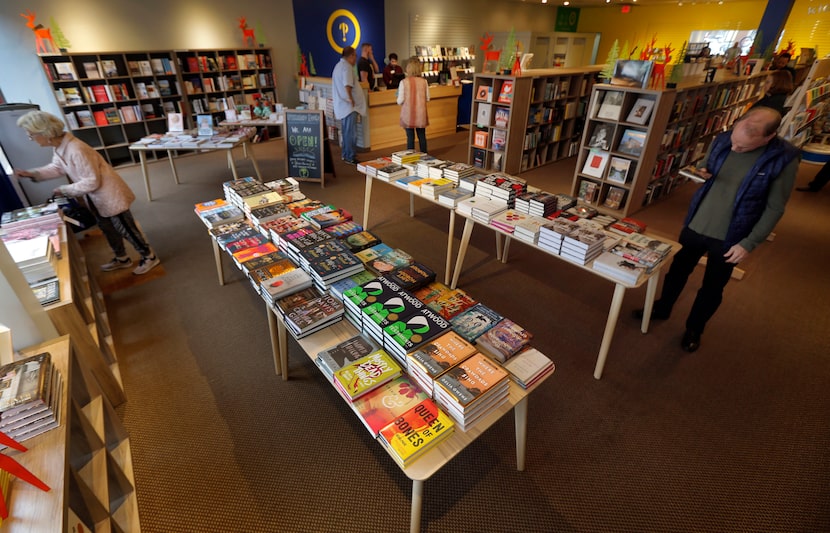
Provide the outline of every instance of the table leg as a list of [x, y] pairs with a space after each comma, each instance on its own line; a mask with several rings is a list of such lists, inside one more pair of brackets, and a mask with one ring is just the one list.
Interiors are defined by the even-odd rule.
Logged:
[[528, 403], [528, 397], [526, 396], [514, 406], [515, 420], [517, 469], [517, 471], [525, 471], [526, 453], [527, 421]]
[[283, 381], [288, 381], [288, 361], [287, 338], [287, 331], [285, 325], [281, 316], [277, 317], [278, 331], [279, 352]]
[[227, 154], [228, 164], [232, 171], [233, 176], [235, 181], [239, 179], [239, 178], [236, 166], [234, 160], [232, 152], [232, 148], [227, 149]]
[[496, 243], [496, 260], [500, 260], [502, 256], [502, 236], [500, 232], [494, 231]]
[[641, 325], [641, 332], [645, 335], [648, 331], [651, 313], [653, 309], [653, 305], [659, 278], [659, 272], [654, 272], [647, 282], [647, 286], [644, 307], [644, 313]]
[[409, 193], [409, 204], [410, 218], [414, 218], [415, 214], [414, 201], [414, 197], [413, 193]]
[[171, 169], [175, 184], [177, 185], [181, 184], [178, 176], [172, 151], [168, 150], [167, 152], [169, 161], [171, 166]]
[[219, 281], [220, 286], [224, 286], [224, 277], [222, 265], [222, 252], [218, 244], [215, 239], [211, 238], [216, 266], [217, 270], [217, 274]]
[[148, 173], [146, 155], [146, 151], [139, 151], [140, 163], [146, 191], [148, 201], [152, 201], [151, 190]]
[[247, 156], [251, 161], [259, 181], [263, 181], [259, 167], [253, 152], [253, 147], [251, 147], [251, 150], [247, 150], [247, 143], [243, 144], [243, 146], [246, 151]]
[[364, 230], [369, 230], [368, 221], [372, 189], [373, 178], [367, 174], [366, 177], [364, 199], [363, 222], [363, 226]]
[[505, 240], [504, 247], [502, 253], [501, 261], [503, 264], [507, 262], [507, 259], [509, 248], [511, 241], [511, 237], [507, 236], [505, 236]]
[[410, 533], [419, 533], [421, 528], [421, 517], [423, 501], [423, 480], [413, 480], [411, 509], [410, 526]]
[[457, 257], [451, 285], [452, 290], [456, 288], [467, 250], [474, 223], [471, 219], [467, 218], [464, 227]]
[[269, 304], [265, 301], [266, 314], [268, 319], [269, 331], [275, 368], [275, 372], [278, 377], [281, 373], [281, 355], [278, 336], [278, 320], [274, 312]]
[[594, 373], [595, 379], [600, 379], [602, 374], [603, 370], [615, 329], [625, 292], [625, 286], [619, 284], [615, 284], [615, 289], [601, 344], [600, 351], [597, 360]]
[[452, 253], [454, 237], [455, 215], [454, 209], [449, 209], [449, 216], [448, 232], [447, 251], [444, 284], [450, 284], [452, 261]]

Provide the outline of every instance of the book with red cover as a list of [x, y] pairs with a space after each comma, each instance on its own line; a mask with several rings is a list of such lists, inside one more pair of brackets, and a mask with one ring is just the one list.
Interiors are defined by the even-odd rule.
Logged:
[[453, 420], [442, 411], [438, 407], [431, 399], [425, 399], [420, 403], [382, 429], [379, 436], [381, 443], [387, 447], [393, 457], [400, 465], [405, 467], [447, 437], [452, 434], [455, 426]]
[[233, 256], [235, 261], [242, 263], [248, 260], [265, 255], [279, 250], [277, 248], [271, 241], [251, 248], [247, 248], [234, 253]]
[[108, 122], [106, 114], [103, 110], [97, 110], [93, 112], [94, 121], [96, 125], [108, 125]]
[[96, 103], [105, 102], [111, 101], [107, 92], [105, 85], [92, 85], [91, 90]]
[[410, 409], [430, 396], [423, 391], [407, 375], [402, 375], [397, 378], [358, 398], [352, 403], [353, 409], [357, 412], [364, 424], [373, 436], [377, 436], [382, 429]]

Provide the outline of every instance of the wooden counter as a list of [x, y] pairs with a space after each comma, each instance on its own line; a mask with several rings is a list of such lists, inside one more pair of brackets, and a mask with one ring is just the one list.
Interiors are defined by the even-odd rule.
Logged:
[[[393, 90], [382, 90], [369, 93], [368, 112], [369, 134], [367, 139], [372, 150], [385, 149], [396, 146], [404, 145], [406, 141], [405, 131], [400, 124], [400, 106], [396, 103], [397, 91]], [[427, 105], [429, 125], [426, 130], [428, 141], [433, 138], [456, 133], [458, 99], [461, 94], [461, 87], [445, 86], [430, 86], [430, 99]]]

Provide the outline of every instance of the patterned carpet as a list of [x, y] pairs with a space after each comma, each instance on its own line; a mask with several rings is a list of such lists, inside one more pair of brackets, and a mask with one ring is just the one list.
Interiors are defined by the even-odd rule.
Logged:
[[[558, 371], [530, 397], [527, 470], [516, 472], [513, 422], [508, 415], [425, 483], [422, 532], [677, 531], [830, 531], [830, 366], [826, 331], [830, 331], [830, 232], [829, 190], [812, 196], [796, 192], [772, 242], [762, 245], [743, 266], [748, 276], [728, 286], [724, 303], [704, 335], [701, 349], [692, 356], [680, 351], [679, 340], [700, 272], [695, 273], [672, 318], [643, 335], [629, 313], [643, 302], [644, 290], [628, 291], [602, 381], [591, 377], [613, 289], [612, 284], [516, 243], [506, 265], [494, 260], [492, 233], [476, 229], [459, 284], [473, 296], [534, 332], [534, 345], [554, 359]], [[289, 344], [290, 381], [275, 377], [264, 306], [247, 281], [225, 260], [226, 286], [219, 286], [210, 241], [191, 205], [221, 196], [221, 183], [231, 177], [220, 153], [180, 159], [181, 186], [173, 184], [167, 163], [150, 164], [155, 201], [147, 203], [138, 167], [121, 170], [139, 198], [132, 209], [163, 263], [146, 278], [126, 271], [101, 274], [128, 401], [120, 410], [130, 432], [142, 526], [145, 532], [393, 532], [408, 531], [411, 484], [292, 340]], [[416, 200], [416, 217], [409, 218], [407, 195], [384, 185], [375, 185], [370, 229], [439, 272], [443, 270], [446, 210]], [[323, 188], [304, 183], [305, 194], [343, 206], [361, 218], [364, 178], [340, 161], [335, 150], [338, 177]], [[637, 215], [658, 233], [677, 236], [694, 184]], [[570, 190], [573, 159], [524, 174], [531, 184], [554, 191]], [[256, 145], [258, 162], [268, 177], [281, 177], [284, 149], [279, 142]], [[466, 133], [431, 143], [436, 157], [465, 160]], [[93, 235], [81, 240], [91, 261], [104, 262], [110, 257], [102, 238]], [[818, 168], [802, 164], [798, 185], [808, 182]]]

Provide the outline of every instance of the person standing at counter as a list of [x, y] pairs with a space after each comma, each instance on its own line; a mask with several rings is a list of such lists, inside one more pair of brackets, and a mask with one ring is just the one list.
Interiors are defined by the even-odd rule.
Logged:
[[398, 89], [397, 102], [401, 107], [400, 124], [405, 129], [407, 141], [407, 149], [414, 150], [414, 137], [417, 132], [420, 152], [427, 153], [427, 145], [425, 129], [429, 124], [427, 112], [427, 103], [429, 99], [429, 90], [427, 81], [422, 75], [421, 64], [417, 57], [411, 57], [406, 66], [406, 78], [402, 80]]
[[395, 53], [390, 53], [388, 58], [389, 62], [385, 67], [383, 73], [383, 79], [387, 88], [391, 89], [395, 89], [399, 86], [400, 80], [403, 75], [403, 70], [398, 63], [398, 55]]
[[355, 165], [359, 162], [356, 157], [356, 125], [359, 115], [365, 115], [367, 111], [366, 104], [362, 89], [355, 73], [354, 66], [357, 60], [356, 51], [353, 47], [347, 46], [342, 50], [341, 58], [335, 67], [332, 74], [332, 84], [333, 102], [335, 118], [341, 121], [342, 134], [341, 155], [342, 159], [349, 164]]
[[363, 43], [361, 46], [361, 56], [357, 64], [358, 75], [361, 82], [368, 82], [370, 90], [376, 90], [376, 84], [375, 73], [379, 71], [378, 65], [373, 56], [373, 46], [369, 43]]

